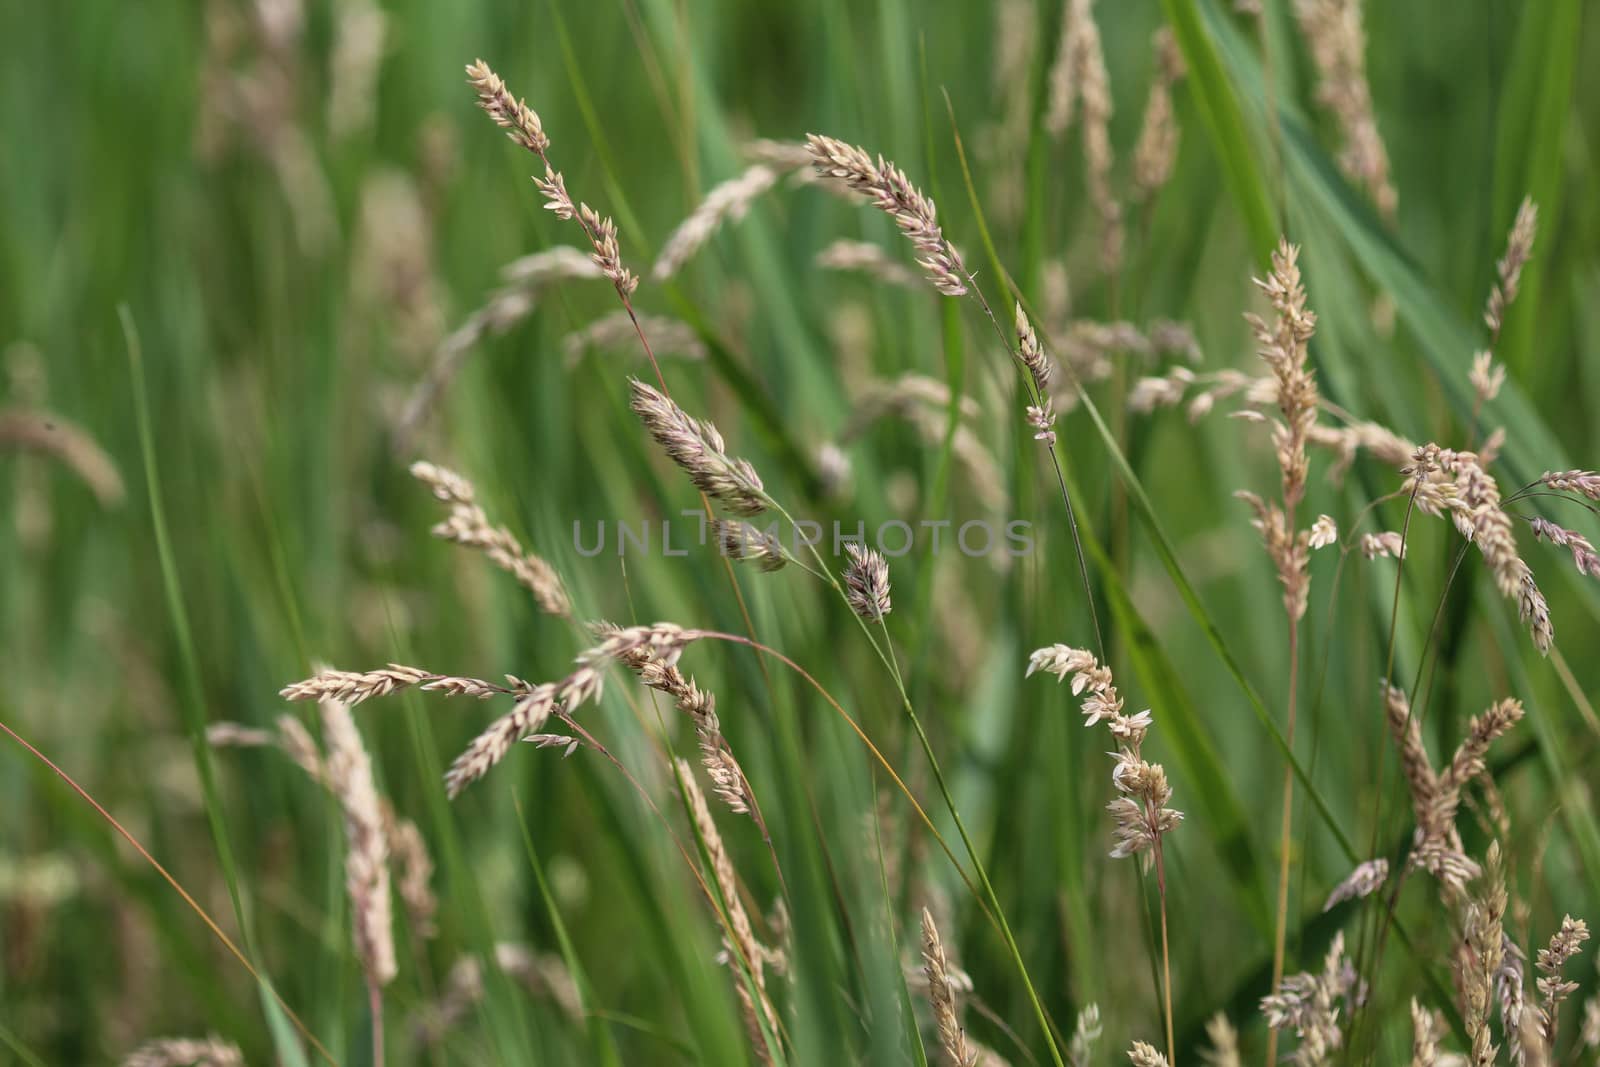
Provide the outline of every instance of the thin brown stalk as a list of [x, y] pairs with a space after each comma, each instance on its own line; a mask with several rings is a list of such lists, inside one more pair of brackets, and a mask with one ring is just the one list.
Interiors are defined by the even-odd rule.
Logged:
[[214, 919], [156, 858], [102, 805], [67, 773], [4, 722], [0, 720], [0, 729], [59, 778], [82, 799], [140, 855], [182, 899], [212, 934], [239, 963], [256, 983], [266, 987], [276, 1003], [299, 1033], [331, 1067], [336, 1067], [336, 1062], [326, 1048], [310, 1030], [276, 990], [224, 932]]

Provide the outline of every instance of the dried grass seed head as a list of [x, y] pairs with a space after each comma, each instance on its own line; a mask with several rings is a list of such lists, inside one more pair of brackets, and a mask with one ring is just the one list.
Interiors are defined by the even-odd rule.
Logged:
[[1484, 319], [1493, 337], [1498, 338], [1502, 328], [1505, 311], [1515, 299], [1519, 291], [1521, 272], [1530, 258], [1538, 227], [1538, 210], [1531, 198], [1525, 197], [1520, 205], [1509, 234], [1505, 253], [1496, 263], [1497, 279], [1486, 304]]
[[1388, 859], [1379, 858], [1361, 863], [1331, 891], [1322, 909], [1324, 914], [1343, 901], [1365, 898], [1378, 890], [1386, 881], [1389, 871]]
[[239, 1047], [214, 1035], [203, 1039], [173, 1038], [153, 1040], [142, 1045], [121, 1061], [122, 1067], [243, 1067], [245, 1061]]
[[357, 954], [370, 984], [380, 987], [391, 981], [398, 971], [393, 940], [388, 841], [382, 804], [376, 788], [371, 763], [348, 705], [327, 699], [320, 702], [324, 738], [327, 746], [326, 771], [328, 785], [340, 802], [346, 833], [346, 886], [352, 903], [352, 926]]
[[966, 272], [960, 255], [951, 243], [944, 238], [933, 202], [914, 186], [898, 167], [880, 157], [875, 160], [863, 149], [823, 135], [808, 134], [807, 144], [818, 177], [843, 183], [849, 188], [866, 195], [875, 206], [889, 214], [919, 253], [919, 263], [926, 271], [935, 288], [947, 296], [960, 296], [966, 293]]
[[960, 1016], [949, 972], [949, 965], [940, 935], [930, 910], [924, 906], [921, 917], [923, 972], [928, 997], [933, 1011], [946, 1067], [973, 1067], [978, 1061], [977, 1052], [972, 1048], [960, 1023]]
[[780, 541], [771, 533], [746, 522], [736, 520], [712, 519], [711, 524], [722, 555], [735, 560], [752, 563], [762, 571], [771, 572], [781, 569], [790, 562], [790, 557]]
[[884, 558], [877, 550], [848, 541], [844, 546], [849, 559], [843, 575], [846, 597], [852, 610], [860, 617], [870, 622], [881, 622], [892, 610], [891, 594], [888, 566]]
[[655, 440], [702, 491], [721, 502], [737, 515], [753, 516], [766, 510], [767, 500], [762, 481], [748, 461], [728, 457], [722, 436], [711, 422], [693, 418], [662, 392], [637, 379], [630, 379], [632, 409]]

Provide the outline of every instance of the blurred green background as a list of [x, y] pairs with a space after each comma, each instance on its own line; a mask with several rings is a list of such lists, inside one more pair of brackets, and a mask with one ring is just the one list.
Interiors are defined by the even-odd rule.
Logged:
[[[532, 314], [479, 342], [420, 434], [397, 452], [395, 422], [441, 342], [496, 292], [505, 263], [581, 236], [543, 210], [521, 154], [475, 109], [461, 66], [481, 55], [540, 113], [571, 193], [618, 218], [624, 257], [640, 273], [708, 188], [739, 172], [743, 144], [822, 131], [890, 156], [929, 192], [992, 302], [1009, 307], [980, 235], [977, 200], [1002, 263], [1036, 308], [1067, 278], [1072, 319], [1190, 322], [1209, 368], [1258, 369], [1241, 316], [1277, 231], [1301, 244], [1325, 395], [1416, 440], [1469, 447], [1471, 354], [1486, 342], [1479, 314], [1518, 201], [1539, 201], [1540, 239], [1499, 348], [1511, 380], [1482, 423], [1508, 430], [1502, 485], [1594, 461], [1600, 394], [1600, 31], [1579, 2], [1367, 5], [1369, 80], [1400, 203], [1392, 228], [1337, 171], [1338, 129], [1315, 101], [1310, 56], [1287, 6], [1268, 1], [1264, 23], [1211, 2], [1101, 3], [1120, 193], [1155, 65], [1151, 33], [1178, 15], [1215, 60], [1174, 87], [1181, 140], [1174, 178], [1148, 205], [1129, 204], [1127, 263], [1113, 278], [1100, 269], [1077, 126], [1058, 142], [1041, 127], [1063, 5], [1038, 3], [416, 2], [82, 3], [0, 7], [0, 410], [53, 413], [93, 435], [127, 490], [106, 501], [47, 455], [0, 451], [0, 718], [103, 802], [216, 917], [340, 1062], [366, 1062], [369, 1019], [349, 939], [338, 809], [283, 757], [194, 744], [213, 719], [265, 726], [288, 709], [276, 692], [323, 660], [356, 670], [398, 660], [446, 673], [556, 679], [586, 642], [476, 556], [427, 536], [439, 510], [405, 470], [423, 456], [469, 475], [491, 513], [562, 570], [584, 617], [745, 630], [736, 599], [712, 553], [578, 556], [572, 526], [673, 516], [697, 501], [626, 411], [626, 377], [646, 366], [627, 343], [565, 359], [561, 340], [616, 308], [605, 282], [571, 281], [540, 292]], [[1050, 1017], [1065, 1031], [1086, 1002], [1102, 1006], [1106, 1056], [1161, 1031], [1150, 953], [1153, 885], [1108, 851], [1106, 739], [1086, 730], [1068, 689], [1021, 675], [1033, 647], [1091, 643], [1083, 594], [1052, 479], [1015, 411], [1016, 379], [985, 321], [965, 304], [816, 267], [815, 254], [838, 237], [868, 240], [911, 262], [887, 219], [785, 181], [664, 285], [645, 277], [636, 305], [693, 324], [712, 358], [663, 361], [677, 399], [717, 424], [792, 511], [823, 520], [1027, 519], [1039, 551], [1011, 566], [948, 552], [896, 558], [890, 634]], [[401, 937], [402, 975], [386, 994], [392, 1062], [744, 1062], [749, 1057], [712, 915], [654, 813], [603, 758], [522, 750], [454, 804], [444, 801], [440, 771], [494, 713], [488, 707], [409, 695], [357, 711], [384, 790], [429, 840], [442, 904], [436, 938]], [[1090, 568], [1123, 695], [1156, 716], [1148, 751], [1166, 763], [1187, 821], [1168, 841], [1179, 1048], [1219, 1009], [1260, 1045], [1255, 1001], [1266, 989], [1282, 757], [1246, 693], [1282, 722], [1285, 629], [1276, 582], [1233, 490], [1272, 491], [1277, 476], [1262, 432], [1221, 417], [1126, 416], [1126, 389], [1151, 366], [1128, 354], [1091, 391], [1156, 518], [1148, 520], [1082, 409], [1058, 426], [1086, 528], [1112, 562]], [[900, 972], [926, 899], [975, 986], [967, 1025], [1010, 1062], [1039, 1062], [1045, 1048], [1001, 939], [847, 726], [793, 675], [719, 645], [690, 650], [683, 666], [718, 695], [723, 727], [761, 799], [788, 889], [794, 961], [780, 984], [794, 1063], [919, 1061]], [[289, 1045], [248, 976], [154, 872], [53, 775], [9, 741], [0, 748], [0, 1039], [17, 1062], [103, 1063], [155, 1035], [215, 1031], [264, 1063]], [[1594, 904], [1600, 857], [1591, 798], [1597, 591], [1548, 546], [1524, 545], [1549, 599], [1570, 682], [1537, 654], [1473, 554], [1439, 607], [1459, 541], [1443, 522], [1416, 520], [1399, 604], [1395, 676], [1408, 682], [1434, 651], [1424, 732], [1438, 760], [1491, 698], [1519, 695], [1531, 713], [1497, 755], [1524, 947]], [[1395, 564], [1315, 560], [1297, 752], [1357, 859], [1399, 848], [1410, 829], [1378, 711]], [[809, 669], [856, 716], [954, 841], [888, 678], [828, 591], [793, 569], [737, 575], [758, 635]], [[909, 372], [955, 383], [981, 406], [970, 430], [996, 465], [997, 503], [942, 441], [890, 420], [850, 441], [851, 487], [819, 493], [814, 450], [839, 437], [866, 382]], [[1405, 1054], [1413, 992], [1443, 1009], [1455, 933], [1420, 878], [1399, 901], [1410, 946], [1390, 945], [1375, 993], [1379, 1063]], [[481, 1006], [433, 1042], [417, 1034], [457, 960], [506, 940], [562, 957], [584, 992], [585, 1019], [496, 975]], [[683, 831], [662, 749], [693, 738], [620, 674], [585, 719]], [[1354, 863], [1303, 791], [1297, 803], [1290, 964], [1312, 966], [1355, 907], [1317, 918], [1324, 894]], [[1365, 459], [1337, 484], [1317, 459], [1306, 513], [1350, 518], [1400, 477]], [[722, 818], [754, 911], [768, 913], [780, 884], [754, 827]], [[1201, 601], [1191, 610], [1155, 548], [1165, 540]], [[1488, 839], [1464, 813], [1470, 852]]]

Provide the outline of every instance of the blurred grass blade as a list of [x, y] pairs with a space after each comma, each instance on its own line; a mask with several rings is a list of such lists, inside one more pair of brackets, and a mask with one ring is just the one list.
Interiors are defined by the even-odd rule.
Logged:
[[[1495, 241], [1507, 230], [1523, 196], [1531, 196], [1538, 205], [1547, 240], [1556, 237], [1556, 225], [1561, 218], [1562, 173], [1565, 165], [1564, 148], [1582, 35], [1580, 0], [1548, 0], [1515, 9], [1519, 24], [1513, 61], [1500, 102], [1494, 184]], [[1535, 255], [1523, 270], [1519, 298], [1510, 311], [1495, 354], [1524, 382], [1536, 374], [1533, 346], [1546, 256]]]
[[1258, 155], [1248, 137], [1234, 87], [1221, 62], [1198, 8], [1199, 0], [1162, 0], [1162, 6], [1188, 69], [1187, 81], [1196, 101], [1249, 236], [1251, 247], [1259, 264], [1265, 266], [1280, 234], [1275, 212], [1256, 161]]
[[[129, 359], [132, 390], [152, 520], [166, 600], [180, 659], [183, 688], [180, 703], [201, 785], [203, 803], [221, 871], [248, 957], [253, 964], [260, 956], [246, 912], [235, 860], [223, 816], [224, 809], [206, 736], [207, 717], [198, 658], [168, 528], [153, 437], [143, 361], [137, 330], [130, 309], [125, 304], [117, 308]], [[263, 970], [257, 967], [261, 997], [278, 1059], [292, 1067], [303, 1067], [305, 1060], [300, 1044], [277, 1002], [277, 996]]]
[[587, 1017], [593, 1063], [614, 1067], [621, 1064], [620, 1056], [603, 1017], [592, 1008], [593, 991], [571, 939], [560, 909], [552, 895], [530, 833], [521, 800], [513, 794], [513, 803], [526, 856], [534, 874], [540, 897], [548, 913], [561, 955], [578, 993], [579, 1001]]
[[[1192, 616], [1200, 625], [1209, 643], [1246, 697], [1258, 719], [1277, 745], [1323, 820], [1352, 864], [1359, 862], [1354, 846], [1295, 754], [1228, 647], [1220, 629], [1184, 573], [1144, 489], [1091, 398], [1079, 385], [1076, 393], [1081, 406], [1093, 422], [1149, 533], [1157, 554]], [[991, 240], [980, 201], [969, 170], [962, 168], [969, 203], [996, 276], [1008, 280]], [[1042, 320], [1028, 304], [1023, 294], [1014, 293], [1037, 325]], [[1063, 350], [1052, 336], [1045, 341], [1055, 351]], [[952, 129], [959, 143], [959, 131], [955, 129], [952, 112]]]

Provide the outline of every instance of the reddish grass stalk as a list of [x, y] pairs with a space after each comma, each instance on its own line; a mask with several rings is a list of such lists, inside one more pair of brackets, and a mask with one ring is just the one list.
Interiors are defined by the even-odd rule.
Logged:
[[[170, 885], [210, 931], [256, 982], [265, 984], [263, 977], [217, 923], [174, 877], [108, 810], [61, 768], [17, 733], [6, 722], [0, 721], [0, 729], [62, 780], [87, 803]], [[329, 1052], [288, 1005], [274, 987], [266, 984], [273, 998], [298, 1031], [329, 1065], [338, 1066]]]

